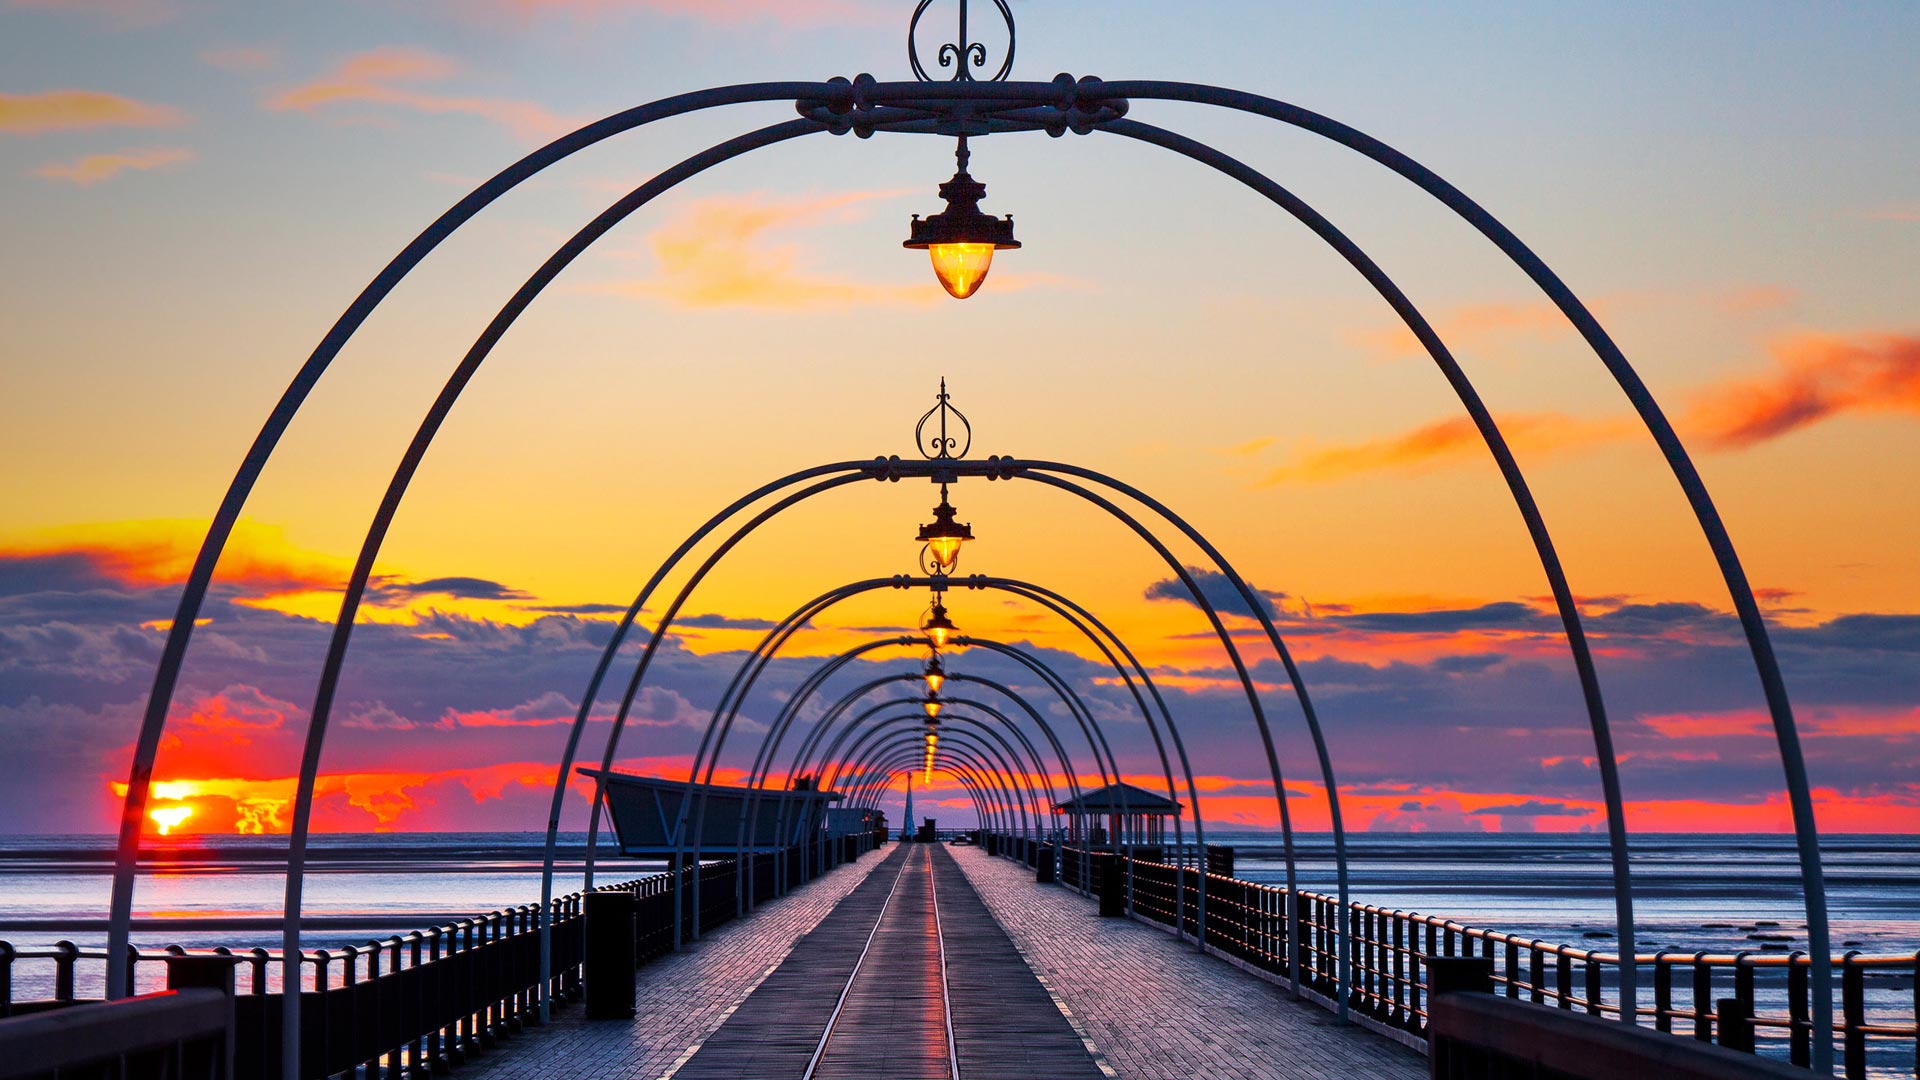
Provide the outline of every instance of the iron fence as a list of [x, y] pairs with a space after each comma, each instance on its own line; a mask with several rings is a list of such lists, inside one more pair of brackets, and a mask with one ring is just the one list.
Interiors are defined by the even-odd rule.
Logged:
[[[1619, 954], [1472, 927], [1448, 918], [1354, 903], [1342, 917], [1337, 897], [1207, 873], [1204, 945], [1279, 980], [1291, 980], [1290, 949], [1297, 941], [1300, 984], [1334, 1004], [1340, 995], [1339, 946], [1344, 940], [1351, 963], [1351, 982], [1344, 992], [1349, 1010], [1380, 1026], [1418, 1036], [1425, 1035], [1428, 959], [1474, 956], [1491, 961], [1496, 995], [1618, 1019]], [[1803, 1067], [1810, 1064], [1812, 1035], [1809, 956], [1803, 952], [1660, 952], [1635, 954], [1653, 1000], [1635, 1008], [1636, 1022], [1660, 1031], [1773, 1056]], [[1920, 1075], [1920, 953], [1871, 956], [1855, 951], [1833, 958], [1840, 982], [1840, 1009], [1833, 1028], [1845, 1077]], [[1202, 863], [1195, 852], [1182, 852], [1179, 864], [1132, 860], [1132, 913], [1194, 939], [1199, 932], [1198, 903]], [[1072, 888], [1097, 896], [1105, 864], [1119, 855], [1062, 848], [1058, 880]]]
[[[537, 1022], [541, 994], [539, 904], [514, 907], [357, 945], [303, 952], [300, 967], [302, 1077], [413, 1077], [452, 1068]], [[631, 892], [637, 900], [633, 963], [641, 965], [673, 949], [676, 880], [681, 886], [682, 935], [707, 932], [734, 918], [742, 900], [758, 904], [805, 880], [816, 865], [849, 862], [874, 845], [864, 835], [747, 856], [742, 894], [742, 865], [733, 859], [711, 861], [594, 889]], [[161, 950], [132, 949], [127, 959], [128, 985], [138, 990], [164, 987], [168, 963], [186, 957], [228, 957], [235, 968], [235, 1075], [241, 1078], [278, 1076], [282, 1028], [281, 957], [268, 949], [189, 949], [173, 945]], [[41, 948], [20, 948], [0, 941], [0, 1019], [98, 1003], [75, 995], [83, 965], [104, 973], [107, 951], [63, 941]], [[550, 928], [551, 968], [544, 990], [557, 1005], [579, 997], [585, 944], [583, 893], [556, 898]], [[26, 969], [52, 996], [23, 1000], [14, 994]], [[689, 900], [695, 873], [699, 878], [698, 904]]]

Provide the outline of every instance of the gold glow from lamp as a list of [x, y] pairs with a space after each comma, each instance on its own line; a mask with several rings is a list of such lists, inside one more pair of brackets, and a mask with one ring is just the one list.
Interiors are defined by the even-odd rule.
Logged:
[[958, 632], [958, 628], [948, 617], [944, 607], [936, 598], [928, 615], [921, 623], [921, 629], [934, 649], [943, 648]]
[[970, 524], [955, 522], [956, 509], [948, 502], [947, 486], [942, 483], [940, 503], [933, 510], [935, 521], [921, 525], [916, 538], [925, 544], [939, 573], [950, 573], [956, 565], [961, 546], [974, 538]]
[[902, 244], [904, 248], [928, 250], [935, 274], [948, 293], [956, 299], [966, 299], [977, 291], [989, 271], [995, 250], [1019, 249], [1020, 243], [1014, 239], [1012, 215], [1002, 218], [980, 212], [978, 205], [987, 189], [966, 172], [970, 155], [965, 135], [959, 137], [956, 154], [957, 170], [953, 177], [939, 187], [939, 195], [946, 203], [945, 210], [924, 219], [915, 214], [910, 224], [910, 238]]
[[924, 672], [924, 677], [928, 690], [929, 696], [937, 695], [946, 679], [944, 667], [937, 653], [928, 659]]

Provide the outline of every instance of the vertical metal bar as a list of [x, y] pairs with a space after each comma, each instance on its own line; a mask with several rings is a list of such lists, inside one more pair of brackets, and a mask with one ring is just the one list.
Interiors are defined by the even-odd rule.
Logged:
[[1859, 952], [1851, 950], [1843, 956], [1842, 978], [1843, 1052], [1845, 1075], [1849, 1080], [1862, 1080], [1866, 1075], [1864, 985], [1864, 968], [1859, 962]]
[[1809, 1016], [1809, 985], [1807, 956], [1796, 949], [1789, 957], [1787, 972], [1787, 993], [1789, 1016], [1789, 1060], [1793, 1065], [1806, 1066], [1810, 1064], [1811, 1031]]
[[1692, 985], [1692, 1008], [1695, 1028], [1694, 1037], [1697, 1041], [1712, 1042], [1712, 1022], [1710, 1009], [1713, 998], [1711, 979], [1711, 967], [1706, 961], [1704, 952], [1696, 952], [1693, 958]]
[[1667, 950], [1663, 949], [1656, 953], [1654, 970], [1655, 980], [1655, 1015], [1654, 1019], [1656, 1031], [1671, 1032], [1673, 1015], [1672, 988], [1673, 964], [1668, 958]]
[[63, 939], [53, 945], [55, 970], [54, 1000], [62, 1002], [71, 1002], [74, 998], [74, 969], [79, 949], [72, 941]]

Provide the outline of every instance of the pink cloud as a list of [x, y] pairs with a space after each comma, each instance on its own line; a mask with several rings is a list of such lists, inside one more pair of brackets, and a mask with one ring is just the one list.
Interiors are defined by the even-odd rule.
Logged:
[[127, 171], [150, 171], [184, 163], [194, 159], [193, 151], [178, 147], [157, 147], [88, 155], [69, 162], [52, 162], [39, 167], [34, 173], [46, 179], [88, 186], [104, 181]]
[[450, 95], [423, 90], [413, 84], [442, 82], [457, 75], [460, 67], [449, 58], [423, 50], [385, 46], [350, 56], [321, 78], [281, 92], [267, 101], [266, 108], [279, 111], [299, 111], [312, 114], [346, 105], [384, 106], [436, 115], [467, 115], [505, 126], [521, 138], [536, 140], [550, 137], [568, 128], [569, 122], [535, 103], [504, 98]]
[[173, 127], [186, 123], [187, 115], [175, 107], [146, 103], [108, 92], [81, 90], [56, 90], [30, 94], [0, 93], [0, 132], [23, 134], [115, 127]]

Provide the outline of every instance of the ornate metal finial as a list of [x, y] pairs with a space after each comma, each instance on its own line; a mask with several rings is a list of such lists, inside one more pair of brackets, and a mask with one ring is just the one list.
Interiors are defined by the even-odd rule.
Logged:
[[[915, 435], [916, 444], [923, 457], [932, 460], [945, 460], [965, 457], [971, 445], [971, 431], [970, 424], [964, 414], [950, 404], [950, 397], [943, 377], [940, 382], [937, 404], [923, 415], [916, 424]], [[938, 435], [930, 438], [926, 434], [927, 425], [937, 417], [939, 422]], [[960, 434], [957, 438], [949, 434], [948, 417], [957, 422]]]
[[[985, 68], [988, 50], [984, 44], [970, 40], [968, 0], [958, 0], [958, 35], [956, 41], [942, 44], [937, 54], [938, 65], [943, 68], [954, 67], [955, 71], [949, 81], [976, 81], [970, 68]], [[1015, 26], [1013, 16], [1007, 0], [992, 0], [1006, 25], [1008, 36], [1005, 55], [997, 71], [988, 81], [1004, 81], [1010, 72], [1015, 50]], [[919, 0], [911, 19], [909, 29], [909, 60], [916, 78], [923, 82], [939, 81], [932, 77], [919, 58], [915, 35], [919, 21], [933, 0]]]

